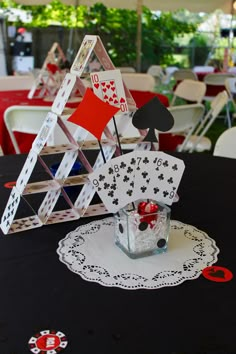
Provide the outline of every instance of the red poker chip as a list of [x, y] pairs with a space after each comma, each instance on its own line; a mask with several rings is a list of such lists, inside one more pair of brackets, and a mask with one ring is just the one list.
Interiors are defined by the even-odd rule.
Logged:
[[55, 354], [59, 353], [64, 349], [65, 349], [68, 343], [66, 336], [60, 331], [52, 330], [42, 330], [31, 337], [28, 343], [29, 348], [32, 353], [37, 354]]
[[5, 189], [6, 188], [12, 189], [16, 184], [16, 181], [9, 181], [11, 182], [6, 182], [4, 185]]
[[216, 266], [211, 266], [204, 268], [202, 271], [202, 275], [209, 280], [217, 282], [225, 282], [230, 281], [233, 277], [233, 276], [232, 272], [228, 269], [224, 267]]

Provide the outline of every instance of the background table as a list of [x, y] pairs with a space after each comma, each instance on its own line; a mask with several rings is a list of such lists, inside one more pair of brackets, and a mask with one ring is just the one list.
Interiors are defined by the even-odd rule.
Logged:
[[[86, 354], [97, 353], [107, 354], [208, 353], [236, 353], [235, 333], [236, 289], [235, 283], [236, 267], [235, 255], [236, 241], [235, 234], [236, 160], [215, 157], [205, 154], [174, 154], [184, 159], [186, 167], [179, 190], [180, 201], [172, 206], [172, 218], [194, 226], [206, 232], [216, 243], [220, 250], [217, 265], [226, 267], [234, 273], [234, 279], [227, 283], [218, 283], [210, 281], [201, 276], [195, 280], [187, 281], [176, 287], [167, 287], [157, 290], [143, 290], [129, 291], [124, 289], [104, 287], [96, 283], [84, 281], [77, 275], [69, 271], [66, 266], [59, 261], [56, 251], [59, 241], [70, 231], [75, 229], [79, 224], [90, 222], [92, 218], [38, 228], [31, 231], [5, 236], [0, 233], [0, 280], [1, 284], [0, 301], [0, 354], [17, 354], [30, 353], [26, 345], [30, 337], [42, 329], [56, 329], [66, 334], [69, 343], [63, 354]], [[0, 215], [3, 212], [10, 190], [3, 187], [4, 182], [15, 181], [27, 156], [21, 155], [12, 155], [0, 158]], [[37, 167], [35, 173], [38, 179], [45, 178], [44, 173]]]
[[[4, 113], [7, 108], [14, 105], [44, 106], [48, 106], [51, 107], [53, 101], [47, 101], [42, 98], [38, 98], [28, 99], [28, 90], [18, 90], [16, 91], [0, 91], [0, 145], [2, 148], [5, 155], [11, 154], [15, 154], [15, 151], [10, 139], [9, 135], [4, 123]], [[163, 104], [167, 107], [169, 104], [168, 97], [164, 95], [150, 92], [135, 91], [131, 91], [131, 95], [132, 94], [138, 107], [139, 108], [150, 100], [154, 97], [158, 97]], [[16, 132], [16, 136], [20, 149], [21, 153], [27, 153], [30, 149], [33, 141], [35, 137], [35, 135]], [[78, 106], [78, 102], [69, 102], [66, 107], [75, 108]], [[166, 141], [167, 136], [161, 140]]]

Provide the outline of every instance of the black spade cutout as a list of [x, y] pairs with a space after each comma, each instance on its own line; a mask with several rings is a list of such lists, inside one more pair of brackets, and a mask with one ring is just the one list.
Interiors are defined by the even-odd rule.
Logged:
[[132, 120], [133, 125], [138, 129], [149, 129], [149, 130], [143, 141], [154, 142], [158, 142], [155, 134], [155, 129], [162, 132], [166, 132], [172, 128], [174, 124], [174, 119], [172, 115], [164, 105], [160, 101], [156, 96], [154, 98], [137, 110], [134, 114]]

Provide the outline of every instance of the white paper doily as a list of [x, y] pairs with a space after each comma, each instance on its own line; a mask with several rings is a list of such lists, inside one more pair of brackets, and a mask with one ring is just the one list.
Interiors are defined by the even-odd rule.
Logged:
[[175, 286], [186, 280], [194, 279], [200, 276], [202, 269], [215, 263], [219, 252], [214, 240], [209, 237], [206, 233], [190, 225], [184, 224], [178, 221], [172, 220], [167, 252], [155, 255], [137, 259], [131, 259], [116, 246], [114, 242], [114, 217], [109, 217], [104, 219], [91, 222], [85, 225], [81, 225], [75, 230], [71, 232], [63, 239], [59, 242], [59, 246], [57, 252], [61, 261], [72, 271], [78, 274], [85, 280], [97, 282], [102, 285], [107, 286], [119, 287], [130, 290], [141, 289], [155, 289], [167, 286]]

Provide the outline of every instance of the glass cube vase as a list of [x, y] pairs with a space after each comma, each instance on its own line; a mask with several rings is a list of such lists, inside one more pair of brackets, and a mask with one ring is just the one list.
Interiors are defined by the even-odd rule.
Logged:
[[131, 258], [138, 258], [166, 252], [167, 248], [170, 229], [170, 221], [171, 211], [169, 207], [161, 203], [153, 202], [159, 206], [155, 213], [147, 213], [141, 216], [138, 212], [138, 206], [141, 201], [134, 202], [135, 209], [134, 207], [131, 211], [128, 206], [119, 210], [115, 215], [115, 243], [120, 248]]

